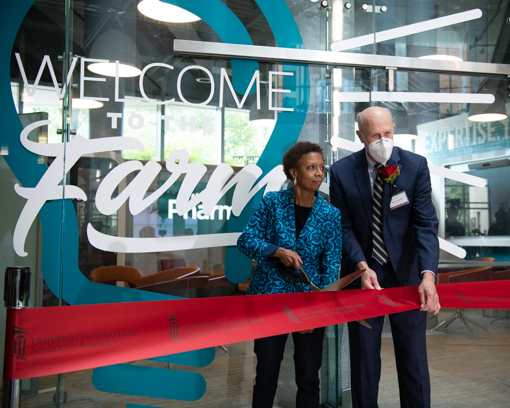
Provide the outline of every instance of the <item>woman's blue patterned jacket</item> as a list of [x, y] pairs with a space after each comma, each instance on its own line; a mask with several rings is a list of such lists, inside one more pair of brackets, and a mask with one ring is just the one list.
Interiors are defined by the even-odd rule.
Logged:
[[271, 192], [266, 194], [241, 235], [237, 243], [240, 251], [257, 262], [257, 266], [251, 278], [247, 293], [252, 294], [266, 294], [311, 291], [307, 286], [284, 275], [272, 266], [278, 258], [268, 257], [280, 247], [292, 250], [298, 253], [303, 261], [303, 265], [312, 282], [319, 288], [323, 288], [338, 279], [338, 272], [341, 261], [342, 244], [341, 221], [340, 211], [327, 202], [317, 193], [317, 198], [306, 223], [296, 241], [294, 198], [293, 189], [283, 191]]

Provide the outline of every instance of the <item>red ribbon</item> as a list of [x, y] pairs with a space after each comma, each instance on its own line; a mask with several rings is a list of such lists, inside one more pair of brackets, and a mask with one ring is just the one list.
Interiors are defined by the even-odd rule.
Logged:
[[[157, 301], [8, 310], [7, 317], [4, 380], [28, 378], [80, 370], [188, 351], [302, 330], [342, 323], [420, 308], [420, 302], [417, 287], [402, 287], [381, 290], [345, 290], [333, 292], [319, 292], [173, 300]], [[510, 309], [510, 281], [496, 281], [459, 284], [437, 285], [441, 306], [449, 308], [473, 308]]]

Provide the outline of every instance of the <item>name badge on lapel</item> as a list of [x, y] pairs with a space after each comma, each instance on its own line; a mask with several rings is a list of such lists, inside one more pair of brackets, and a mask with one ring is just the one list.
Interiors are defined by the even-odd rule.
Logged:
[[407, 195], [405, 191], [402, 191], [398, 193], [394, 195], [393, 194], [390, 204], [390, 210], [394, 210], [395, 209], [403, 206], [409, 204], [409, 201]]

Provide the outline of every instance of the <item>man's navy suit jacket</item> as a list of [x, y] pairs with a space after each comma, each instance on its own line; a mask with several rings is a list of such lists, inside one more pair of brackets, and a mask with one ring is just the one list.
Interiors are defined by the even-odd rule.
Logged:
[[[432, 202], [430, 175], [426, 160], [424, 157], [394, 146], [391, 156], [386, 165], [399, 167], [400, 174], [392, 185], [384, 181], [383, 206], [383, 235], [391, 263], [401, 286], [419, 285], [421, 281], [421, 272], [427, 270], [436, 273], [439, 259], [438, 224], [435, 208]], [[330, 196], [332, 204], [341, 210], [343, 255], [342, 259], [342, 276], [352, 273], [359, 262], [365, 261], [369, 264], [372, 257], [372, 194], [365, 149], [364, 149], [332, 164], [331, 169]], [[405, 190], [410, 203], [390, 211], [391, 196]]]

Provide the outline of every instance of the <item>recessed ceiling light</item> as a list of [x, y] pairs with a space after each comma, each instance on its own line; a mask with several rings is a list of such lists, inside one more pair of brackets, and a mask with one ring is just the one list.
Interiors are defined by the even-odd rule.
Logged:
[[[112, 77], [116, 77], [116, 65], [113, 61], [109, 63], [95, 63], [88, 65], [88, 69], [93, 72], [97, 74]], [[130, 65], [124, 64], [119, 64], [119, 77], [135, 77], [141, 75], [141, 70], [138, 68]]]
[[491, 122], [504, 120], [508, 116], [500, 113], [482, 113], [484, 114], [479, 114], [473, 115], [468, 117], [468, 120], [475, 122]]
[[74, 98], [72, 100], [72, 108], [75, 109], [95, 109], [99, 108], [103, 106], [102, 102], [90, 99], [86, 99]]
[[394, 138], [401, 139], [403, 139], [414, 140], [418, 138], [418, 136], [414, 134], [394, 134]]
[[257, 119], [255, 120], [251, 120], [250, 119], [249, 124], [254, 126], [258, 128], [266, 128], [272, 133], [273, 130], [276, 124], [276, 120], [274, 119]]
[[177, 6], [173, 5], [157, 0], [143, 0], [137, 5], [138, 9], [143, 15], [156, 20], [175, 23], [187, 23], [200, 20], [200, 18], [194, 14]]
[[135, 42], [128, 34], [120, 30], [114, 29], [110, 29], [99, 35], [94, 42], [91, 48], [89, 58], [106, 61], [102, 62], [95, 62], [88, 65], [89, 70], [100, 75], [112, 77], [116, 77], [116, 61], [119, 61], [118, 72], [118, 77], [133, 77], [141, 75], [141, 70], [137, 67], [140, 65], [138, 53]]
[[440, 54], [436, 54], [434, 55], [428, 55], [419, 57], [417, 58], [422, 59], [437, 60], [442, 61], [451, 61], [462, 62], [463, 60], [459, 57], [450, 55]]

